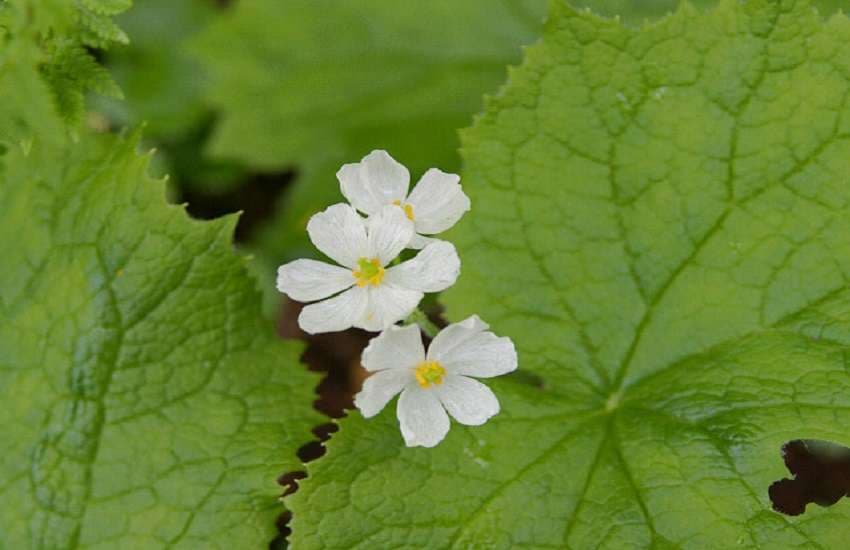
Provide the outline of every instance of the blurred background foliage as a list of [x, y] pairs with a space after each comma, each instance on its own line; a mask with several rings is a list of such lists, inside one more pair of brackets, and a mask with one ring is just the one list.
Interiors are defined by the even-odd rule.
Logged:
[[[159, 149], [159, 170], [171, 175], [177, 200], [188, 200], [191, 213], [204, 218], [243, 209], [237, 239], [260, 259], [255, 265], [272, 306], [276, 300], [271, 283], [276, 265], [293, 258], [316, 255], [303, 230], [309, 215], [341, 199], [334, 173], [342, 163], [356, 161], [375, 148], [387, 149], [410, 169], [414, 181], [429, 167], [460, 171], [457, 129], [468, 126], [482, 106], [482, 95], [495, 93], [507, 77], [505, 67], [519, 63], [523, 46], [535, 42], [541, 31], [548, 0], [438, 0], [407, 4], [392, 0], [234, 0], [135, 0], [133, 8], [117, 19], [130, 38], [129, 46], [113, 49], [104, 57], [126, 100], [92, 99], [91, 124], [116, 129], [147, 122], [147, 140]], [[679, 0], [575, 0], [571, 3], [609, 17], [619, 16], [625, 24], [640, 25], [675, 9]], [[817, 0], [821, 13], [830, 15], [846, 3], [838, 0]], [[717, 0], [690, 0], [696, 7], [709, 8]]]
[[61, 142], [74, 133], [86, 112], [85, 97], [90, 92], [120, 98], [121, 92], [104, 67], [97, 62], [94, 51], [105, 51], [111, 47], [128, 42], [128, 37], [113, 21], [112, 17], [130, 8], [131, 0], [19, 0], [15, 2], [0, 0], [0, 142], [14, 143], [26, 148], [34, 135], [43, 135], [45, 140]]
[[214, 123], [214, 113], [205, 103], [206, 82], [204, 69], [200, 61], [190, 56], [185, 47], [188, 40], [215, 20], [226, 15], [221, 6], [211, 0], [139, 0], [118, 22], [131, 38], [130, 46], [113, 50], [107, 57], [108, 68], [124, 93], [124, 100], [92, 95], [91, 108], [104, 119], [96, 117], [91, 122], [116, 128], [135, 127], [144, 123], [146, 140], [159, 149], [155, 166], [158, 175], [168, 174], [177, 185], [181, 196], [193, 190], [205, 194], [218, 194], [233, 188], [251, 167], [207, 155], [204, 149]]
[[520, 61], [520, 46], [536, 40], [545, 11], [545, 0], [500, 1], [479, 0], [402, 3], [386, 0], [351, 2], [296, 0], [282, 4], [274, 0], [256, 0], [236, 3], [233, 10], [193, 41], [192, 48], [208, 70], [209, 88], [206, 96], [221, 115], [207, 148], [212, 156], [228, 156], [244, 164], [267, 171], [297, 169], [298, 182], [282, 196], [275, 217], [257, 232], [254, 242], [258, 255], [272, 267], [283, 259], [314, 254], [303, 230], [309, 215], [341, 199], [334, 174], [342, 163], [356, 161], [375, 148], [387, 149], [416, 176], [433, 165], [448, 171], [459, 171], [457, 128], [467, 126], [481, 106], [481, 96], [505, 79], [505, 66]]

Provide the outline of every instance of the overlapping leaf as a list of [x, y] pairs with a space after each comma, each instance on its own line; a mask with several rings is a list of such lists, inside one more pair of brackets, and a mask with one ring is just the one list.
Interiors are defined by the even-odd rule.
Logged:
[[356, 414], [345, 422], [290, 503], [294, 511], [292, 541], [300, 548], [446, 547], [469, 548], [624, 548], [841, 547], [850, 535], [850, 505], [844, 502], [791, 519], [771, 511], [766, 488], [785, 473], [778, 452], [783, 442], [798, 437], [850, 442], [850, 289], [850, 20], [840, 15], [823, 22], [806, 0], [727, 0], [706, 14], [685, 6], [671, 17], [637, 31], [554, 2], [543, 42], [528, 51], [524, 63], [464, 138], [465, 180], [475, 208], [455, 234], [464, 264], [463, 276], [446, 299], [452, 319], [476, 312], [517, 343], [522, 369], [542, 378], [542, 388], [509, 379], [496, 386], [504, 412], [481, 429], [456, 427], [436, 450], [404, 449], [391, 409], [369, 423]]
[[310, 437], [309, 429], [322, 419], [310, 406], [315, 379], [298, 363], [299, 346], [280, 343], [260, 314], [259, 295], [242, 259], [232, 251], [231, 238], [235, 217], [200, 223], [189, 219], [180, 207], [165, 205], [162, 184], [145, 176], [147, 158], [134, 155], [134, 140], [117, 144], [84, 136], [78, 144], [56, 148], [37, 139], [28, 155], [14, 146], [0, 156], [0, 253], [4, 260], [0, 281], [0, 423], [4, 447], [0, 468], [0, 548], [247, 548], [265, 546], [275, 534], [274, 520], [280, 512], [276, 476], [299, 466], [294, 451]]

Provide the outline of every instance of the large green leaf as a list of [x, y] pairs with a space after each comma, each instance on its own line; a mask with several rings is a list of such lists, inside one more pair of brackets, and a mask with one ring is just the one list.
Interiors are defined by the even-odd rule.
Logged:
[[787, 475], [778, 452], [783, 442], [798, 437], [850, 442], [850, 288], [850, 21], [841, 15], [824, 22], [805, 1], [727, 0], [707, 15], [685, 6], [672, 17], [637, 31], [554, 2], [543, 42], [528, 50], [525, 62], [464, 138], [465, 180], [474, 208], [455, 233], [463, 264], [463, 277], [445, 299], [454, 320], [474, 312], [514, 339], [520, 352], [520, 370], [541, 377], [539, 389], [515, 377], [494, 385], [504, 411], [481, 429], [456, 426], [436, 450], [404, 448], [391, 407], [372, 422], [353, 414], [330, 441], [327, 456], [312, 464], [299, 492], [292, 497], [294, 542], [301, 548], [457, 547], [504, 548], [531, 547], [842, 548], [850, 535], [850, 504], [844, 502], [791, 519], [773, 512], [766, 492], [771, 482]]
[[104, 136], [104, 145], [84, 136], [78, 144], [57, 149], [37, 139], [28, 156], [19, 148], [9, 148], [0, 159], [0, 319], [0, 391], [3, 450], [0, 465], [0, 548], [248, 548], [265, 546], [274, 535], [274, 519], [281, 511], [276, 476], [301, 465], [294, 453], [323, 418], [311, 408], [315, 379], [298, 363], [299, 345], [280, 343], [260, 313], [260, 298], [244, 262], [232, 249], [231, 237], [235, 216], [205, 223], [189, 219], [181, 207], [165, 205], [163, 184], [144, 175], [148, 160], [133, 153], [134, 141], [117, 143]]

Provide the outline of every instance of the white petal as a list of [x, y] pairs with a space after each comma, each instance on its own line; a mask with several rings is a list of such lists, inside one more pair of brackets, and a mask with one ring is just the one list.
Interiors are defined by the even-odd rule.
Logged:
[[454, 284], [460, 274], [460, 261], [455, 248], [452, 244], [445, 241], [437, 241], [428, 245], [414, 258], [387, 270], [384, 280], [388, 283], [401, 287], [419, 290], [426, 292], [436, 292], [444, 290]]
[[402, 391], [414, 378], [412, 371], [405, 369], [392, 369], [378, 372], [368, 377], [364, 382], [362, 389], [354, 398], [354, 403], [364, 417], [369, 418], [380, 412], [391, 399]]
[[370, 192], [368, 187], [361, 179], [360, 174], [361, 170], [360, 163], [350, 163], [342, 166], [336, 175], [340, 183], [340, 188], [343, 195], [354, 208], [368, 215], [374, 214], [387, 203], [385, 202], [379, 202], [380, 197], [373, 196]]
[[301, 329], [310, 334], [341, 331], [356, 325], [357, 321], [363, 317], [368, 301], [368, 294], [364, 288], [354, 287], [337, 296], [305, 307], [299, 315], [298, 321]]
[[476, 335], [489, 329], [489, 325], [485, 322], [477, 315], [472, 315], [462, 321], [451, 324], [442, 330], [433, 340], [430, 346], [429, 353], [429, 359], [439, 360], [436, 358], [445, 354], [462, 343]]
[[480, 425], [499, 412], [500, 408], [497, 398], [487, 386], [475, 380], [462, 376], [448, 375], [443, 378], [442, 384], [433, 387], [442, 404], [451, 416], [461, 423], [467, 425]]
[[294, 300], [305, 302], [320, 300], [343, 290], [353, 285], [355, 281], [352, 271], [348, 269], [309, 259], [300, 259], [280, 266], [277, 273], [277, 289]]
[[414, 233], [414, 234], [407, 246], [407, 248], [413, 249], [420, 250], [429, 244], [439, 241], [436, 239], [427, 237]]
[[455, 224], [471, 206], [469, 198], [463, 191], [457, 175], [445, 173], [433, 167], [425, 173], [413, 190], [406, 202], [413, 207], [416, 229], [417, 233], [432, 234], [443, 232]]
[[368, 221], [368, 241], [370, 257], [378, 257], [382, 265], [386, 265], [398, 256], [401, 251], [408, 245], [414, 233], [413, 223], [408, 219], [400, 208], [390, 205], [384, 207], [376, 214], [370, 217]]
[[385, 205], [392, 204], [394, 200], [403, 201], [407, 195], [410, 177], [407, 169], [391, 157], [386, 151], [376, 150], [363, 158], [360, 163], [346, 164], [337, 173], [343, 195], [357, 209], [367, 214], [372, 215]]
[[412, 369], [426, 358], [419, 327], [414, 324], [402, 327], [391, 326], [376, 337], [372, 339], [362, 353], [362, 361], [364, 368], [370, 371], [377, 371], [385, 369]]
[[331, 206], [311, 217], [306, 228], [311, 240], [319, 250], [342, 265], [354, 269], [357, 264], [357, 260], [368, 255], [368, 245], [365, 220], [359, 216], [353, 208], [346, 204], [340, 203]]
[[513, 371], [517, 368], [517, 353], [511, 339], [507, 337], [498, 337], [488, 330], [488, 325], [475, 315], [463, 321], [450, 325], [441, 331], [430, 344], [427, 355], [428, 359], [440, 362], [451, 373], [487, 378], [497, 376]]
[[449, 431], [450, 424], [448, 416], [439, 401], [435, 393], [429, 389], [422, 389], [415, 385], [408, 385], [402, 393], [397, 405], [397, 415], [403, 437], [407, 446], [417, 446], [432, 447], [438, 444]]
[[368, 294], [368, 304], [360, 318], [359, 322], [354, 325], [365, 330], [375, 332], [381, 331], [402, 320], [411, 314], [424, 296], [421, 291], [395, 287], [385, 282], [377, 287], [364, 287]]

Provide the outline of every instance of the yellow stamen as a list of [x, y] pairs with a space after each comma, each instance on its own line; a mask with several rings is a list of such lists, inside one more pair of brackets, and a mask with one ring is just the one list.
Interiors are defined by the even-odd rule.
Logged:
[[370, 285], [375, 287], [380, 285], [384, 276], [385, 271], [378, 258], [366, 259], [368, 258], [360, 258], [357, 263], [358, 268], [351, 271], [357, 280], [355, 284], [359, 287]]
[[435, 361], [424, 361], [419, 363], [415, 369], [415, 376], [417, 381], [422, 388], [427, 388], [433, 385], [440, 385], [442, 382], [446, 372], [439, 362]]
[[393, 200], [393, 204], [402, 208], [409, 220], [414, 221], [414, 216], [413, 205], [406, 203], [402, 205], [400, 200]]

